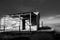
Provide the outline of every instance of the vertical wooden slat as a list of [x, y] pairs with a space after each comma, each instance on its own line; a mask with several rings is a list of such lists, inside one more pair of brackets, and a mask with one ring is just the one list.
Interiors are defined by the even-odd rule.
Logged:
[[20, 31], [20, 14], [19, 16], [19, 33]]
[[5, 16], [4, 18], [4, 33], [5, 31]]
[[30, 14], [30, 32], [31, 30], [31, 12]]

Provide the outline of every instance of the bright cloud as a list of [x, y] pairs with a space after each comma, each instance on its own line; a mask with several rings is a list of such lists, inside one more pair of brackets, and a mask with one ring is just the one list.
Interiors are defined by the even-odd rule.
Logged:
[[60, 15], [55, 15], [57, 16], [46, 17], [41, 19], [40, 22], [43, 21], [43, 24], [55, 24], [60, 23]]
[[40, 24], [42, 20], [43, 22], [44, 27], [45, 26], [49, 26], [55, 28], [56, 31], [60, 32], [60, 15], [56, 15], [56, 16], [47, 17], [41, 18], [40, 22]]

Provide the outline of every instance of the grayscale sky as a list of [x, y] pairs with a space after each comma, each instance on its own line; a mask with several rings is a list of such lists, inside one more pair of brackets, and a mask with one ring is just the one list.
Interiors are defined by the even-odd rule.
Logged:
[[42, 17], [43, 15], [43, 17], [48, 16], [59, 15], [60, 13], [60, 0], [0, 0], [0, 15], [1, 15], [7, 14], [12, 13], [10, 14], [15, 13], [23, 12], [27, 12], [30, 11], [28, 12], [33, 11], [39, 11]]

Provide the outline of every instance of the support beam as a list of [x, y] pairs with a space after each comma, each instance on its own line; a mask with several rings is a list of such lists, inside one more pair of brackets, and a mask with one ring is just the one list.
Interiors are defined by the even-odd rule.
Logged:
[[20, 14], [19, 16], [19, 33], [20, 31]]
[[5, 31], [5, 16], [4, 18], [4, 33]]

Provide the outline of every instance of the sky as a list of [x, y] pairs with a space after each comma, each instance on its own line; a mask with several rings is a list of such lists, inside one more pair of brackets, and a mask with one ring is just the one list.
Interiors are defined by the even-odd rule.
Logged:
[[14, 13], [25, 12], [38, 11], [40, 12], [41, 16], [41, 17], [50, 16], [59, 15], [60, 11], [60, 0], [0, 0], [0, 15], [3, 15], [11, 13], [11, 14]]
[[[0, 0], [0, 17], [4, 15], [9, 14], [19, 13], [22, 12], [20, 13], [25, 12], [29, 12], [33, 11], [31, 12], [35, 11], [39, 11], [41, 16], [41, 21], [45, 22], [44, 23], [44, 25], [48, 25], [55, 28], [56, 30], [57, 28], [59, 32], [60, 28], [60, 20], [59, 22], [60, 18], [60, 0]], [[57, 25], [57, 26], [56, 27], [56, 25]]]

